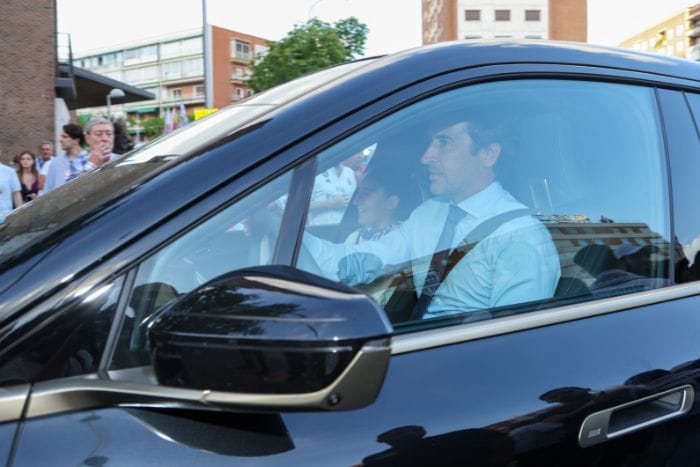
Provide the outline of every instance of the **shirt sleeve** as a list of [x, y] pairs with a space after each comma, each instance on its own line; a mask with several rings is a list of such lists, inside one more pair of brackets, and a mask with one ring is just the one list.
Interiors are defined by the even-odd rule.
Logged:
[[512, 241], [502, 246], [494, 264], [490, 307], [496, 307], [552, 298], [560, 273], [558, 258], [546, 255], [529, 241]]
[[346, 244], [338, 244], [323, 240], [309, 233], [305, 233], [302, 242], [326, 277], [333, 280], [339, 280], [339, 266], [343, 260], [342, 265], [345, 270], [340, 272], [342, 277], [353, 277], [352, 284], [372, 282], [376, 277], [382, 266], [401, 263], [410, 259], [410, 248], [404, 223], [399, 228], [392, 231], [379, 239], [352, 245]]
[[19, 178], [16, 173], [12, 173], [14, 174], [10, 177], [10, 187], [12, 192], [17, 192], [21, 191], [21, 184]]

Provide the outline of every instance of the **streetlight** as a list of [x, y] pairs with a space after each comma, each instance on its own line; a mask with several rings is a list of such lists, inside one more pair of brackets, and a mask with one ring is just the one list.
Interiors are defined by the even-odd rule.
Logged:
[[112, 88], [106, 97], [107, 107], [107, 119], [111, 121], [111, 99], [114, 98], [122, 98], [126, 96], [123, 90], [122, 90], [118, 88]]

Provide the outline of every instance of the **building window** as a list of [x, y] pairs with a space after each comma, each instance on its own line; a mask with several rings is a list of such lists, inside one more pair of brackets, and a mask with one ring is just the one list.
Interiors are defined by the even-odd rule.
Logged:
[[240, 80], [244, 78], [245, 74], [245, 71], [243, 67], [240, 67], [236, 66], [235, 68], [234, 66], [234, 72], [232, 78]]
[[182, 97], [182, 91], [180, 88], [176, 88], [171, 90], [171, 95], [173, 99], [181, 99]]
[[513, 38], [512, 37], [512, 35], [495, 35], [494, 38], [499, 39]]
[[525, 10], [525, 21], [540, 21], [541, 19], [541, 10]]
[[677, 52], [682, 52], [684, 48], [684, 45], [682, 41], [677, 41], [675, 47]]
[[195, 86], [195, 96], [198, 97], [203, 97], [205, 94], [205, 87], [203, 86]]
[[678, 25], [675, 27], [676, 35], [679, 38], [683, 36], [684, 29], [683, 25]]
[[509, 10], [495, 10], [495, 21], [510, 21], [510, 15], [511, 11]]
[[463, 37], [465, 38], [463, 39], [472, 40], [477, 39], [481, 39], [482, 36], [478, 35], [468, 35]]
[[251, 57], [251, 50], [250, 43], [243, 41], [237, 40], [231, 41], [231, 56], [238, 59], [249, 60]]
[[480, 10], [465, 10], [465, 21], [480, 21]]
[[542, 36], [540, 35], [525, 35], [525, 39], [542, 39]]

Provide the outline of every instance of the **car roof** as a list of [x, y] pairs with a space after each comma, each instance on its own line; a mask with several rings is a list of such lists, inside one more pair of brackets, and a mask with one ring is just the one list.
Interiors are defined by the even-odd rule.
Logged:
[[700, 82], [700, 63], [675, 57], [632, 50], [578, 42], [531, 40], [470, 40], [440, 43], [408, 50], [385, 57], [376, 64], [380, 66], [391, 66], [389, 62], [405, 65], [411, 62], [414, 66], [429, 62], [433, 72], [441, 70], [445, 72], [459, 68], [468, 68], [478, 66], [519, 63], [542, 63], [602, 67], [613, 69], [636, 71], [696, 81]]

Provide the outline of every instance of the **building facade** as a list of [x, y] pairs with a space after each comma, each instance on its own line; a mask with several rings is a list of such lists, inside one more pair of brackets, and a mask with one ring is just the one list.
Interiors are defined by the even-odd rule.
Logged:
[[587, 0], [422, 0], [423, 44], [462, 39], [548, 39], [586, 42], [587, 38]]
[[695, 60], [700, 60], [700, 4], [696, 4], [661, 22], [619, 43], [621, 47], [673, 56]]
[[[183, 103], [190, 120], [195, 110], [206, 108], [204, 45], [202, 30], [198, 28], [150, 40], [146, 40], [95, 51], [76, 57], [76, 65], [137, 87], [154, 94], [156, 99], [131, 104], [119, 105], [118, 98], [113, 102], [112, 115], [126, 117], [130, 122], [130, 132], [136, 134], [137, 139], [141, 139], [144, 121], [157, 116], [164, 117], [166, 111]], [[219, 108], [253, 94], [244, 81], [249, 73], [249, 67], [253, 58], [267, 51], [268, 40], [211, 25], [212, 95], [213, 106]], [[78, 116], [105, 114], [106, 108], [100, 107], [79, 110]]]
[[55, 81], [57, 64], [56, 59], [56, 14], [54, 0], [38, 0], [29, 2], [22, 0], [3, 0], [0, 10], [4, 19], [0, 24], [0, 61], [3, 65], [0, 75], [0, 100], [3, 104], [3, 111], [0, 115], [0, 162], [8, 163], [23, 150], [28, 149], [35, 152], [41, 140], [54, 140], [55, 132]]

